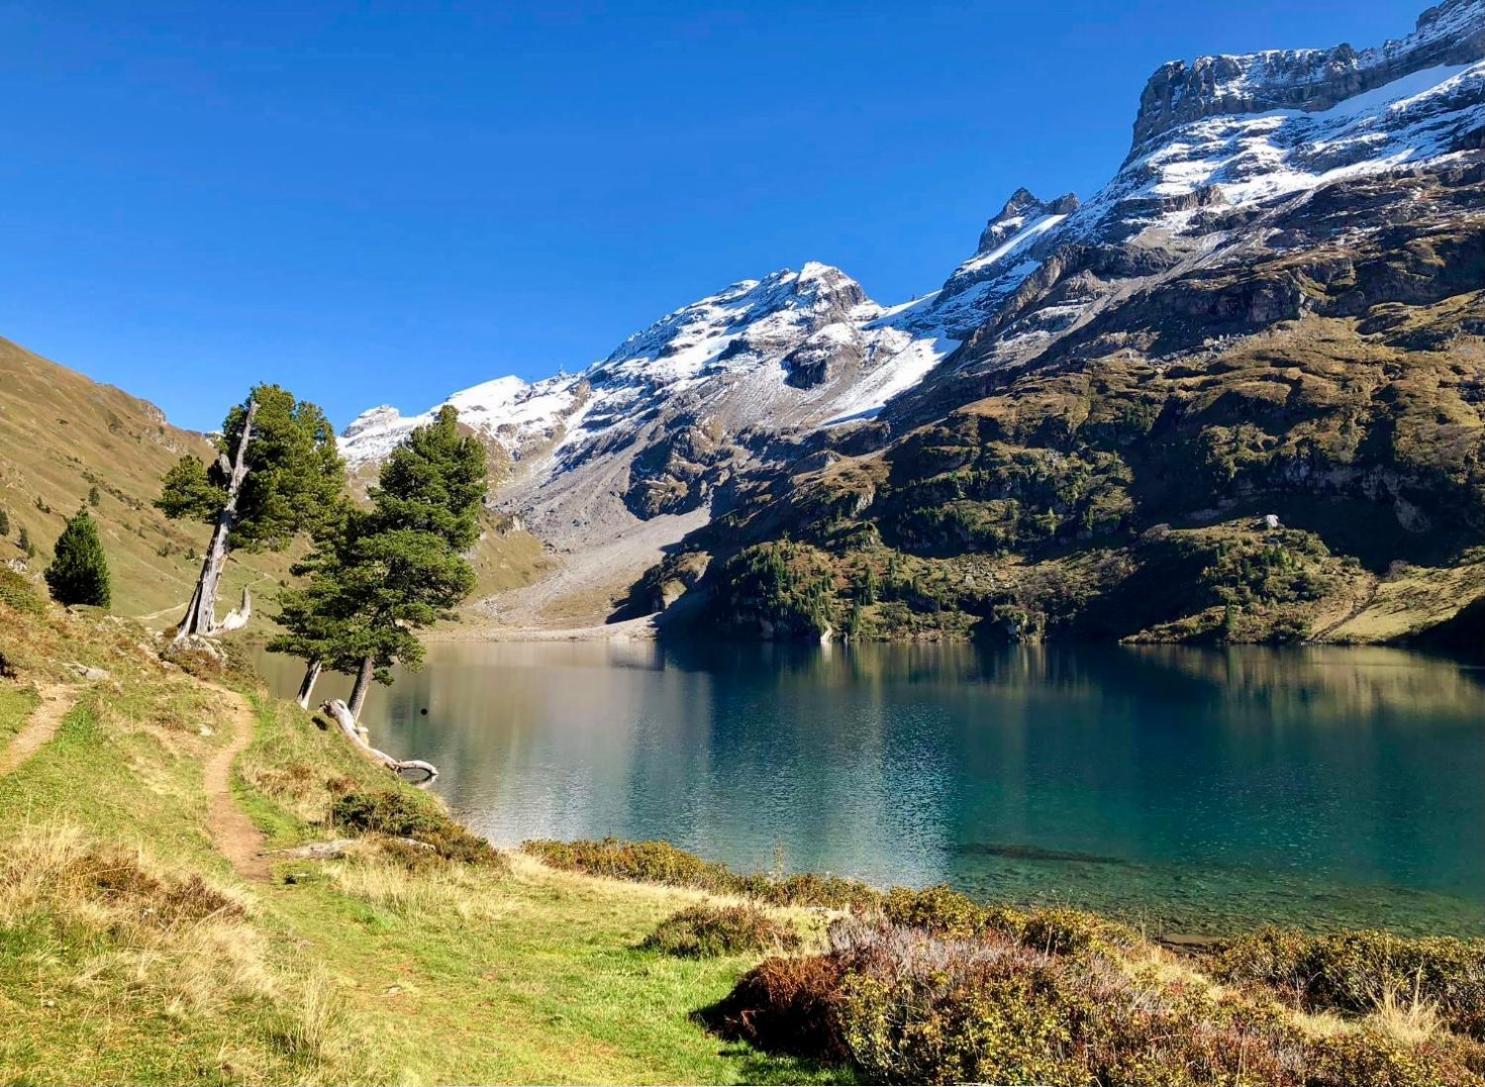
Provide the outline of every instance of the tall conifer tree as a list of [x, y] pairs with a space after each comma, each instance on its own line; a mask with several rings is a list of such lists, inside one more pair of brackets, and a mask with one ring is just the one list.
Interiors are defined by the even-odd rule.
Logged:
[[85, 510], [81, 510], [67, 522], [55, 546], [53, 559], [43, 573], [53, 600], [66, 605], [80, 604], [108, 608], [111, 602], [111, 583], [106, 558], [95, 523]]

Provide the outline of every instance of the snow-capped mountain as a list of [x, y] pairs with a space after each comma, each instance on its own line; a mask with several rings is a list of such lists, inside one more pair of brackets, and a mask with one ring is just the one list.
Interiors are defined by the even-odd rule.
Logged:
[[[637, 520], [695, 511], [750, 455], [736, 440], [751, 431], [807, 430], [868, 418], [893, 397], [913, 386], [955, 346], [923, 306], [888, 310], [869, 299], [857, 282], [836, 268], [812, 262], [797, 271], [781, 270], [758, 280], [745, 280], [672, 312], [618, 346], [609, 356], [579, 372], [530, 383], [509, 376], [479, 385], [447, 398], [466, 423], [513, 457], [517, 470], [498, 500], [550, 543], [570, 548], [607, 540]], [[366, 412], [345, 429], [341, 448], [353, 464], [379, 459], [407, 432], [432, 416], [442, 404], [419, 416], [405, 417], [386, 405]]]
[[[993, 372], [1075, 358], [1089, 340], [1142, 347], [1162, 335], [1123, 327], [1146, 319], [1132, 302], [1202, 269], [1238, 267], [1255, 254], [1317, 242], [1294, 224], [1293, 209], [1344, 182], [1397, 176], [1466, 159], [1485, 145], [1485, 0], [1450, 0], [1423, 13], [1413, 34], [1375, 49], [1286, 50], [1167, 63], [1152, 76], [1141, 98], [1130, 155], [1107, 185], [1082, 204], [1071, 194], [1045, 202], [1022, 188], [988, 223], [974, 252], [934, 291], [899, 306], [881, 307], [844, 271], [816, 263], [737, 283], [665, 316], [580, 372], [531, 383], [504, 377], [450, 396], [464, 421], [510, 455], [517, 469], [495, 499], [558, 550], [593, 552], [632, 535], [645, 538], [645, 556], [701, 523], [734, 480], [840, 444], [859, 431], [877, 443], [979, 396]], [[1303, 312], [1304, 290], [1267, 286], [1239, 306], [1187, 315], [1181, 337], [1256, 327]], [[343, 451], [353, 463], [376, 460], [429, 414], [408, 418], [382, 406], [360, 416], [344, 433]], [[1389, 216], [1362, 211], [1326, 225], [1331, 237], [1386, 229]], [[633, 575], [638, 552], [608, 571], [616, 581]]]

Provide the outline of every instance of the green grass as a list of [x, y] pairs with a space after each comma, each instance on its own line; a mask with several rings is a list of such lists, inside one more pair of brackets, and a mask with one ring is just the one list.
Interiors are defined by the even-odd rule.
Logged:
[[29, 689], [0, 682], [0, 749], [4, 746], [19, 730], [38, 702], [35, 693]]
[[[721, 998], [761, 954], [687, 962], [638, 947], [666, 916], [713, 898], [702, 891], [628, 884], [550, 869], [525, 856], [491, 867], [423, 857], [372, 835], [338, 861], [279, 860], [272, 884], [245, 884], [212, 845], [203, 763], [229, 739], [218, 694], [180, 673], [163, 670], [138, 647], [139, 632], [89, 616], [24, 617], [0, 604], [0, 623], [26, 663], [19, 680], [0, 680], [0, 730], [17, 728], [36, 701], [28, 682], [53, 675], [60, 660], [85, 659], [109, 670], [111, 678], [84, 693], [54, 737], [0, 787], [0, 1006], [8, 1019], [0, 1044], [0, 1083], [533, 1082], [831, 1082], [847, 1074], [721, 1042], [692, 1020], [693, 1012]], [[278, 848], [341, 835], [327, 820], [331, 798], [345, 791], [402, 787], [294, 706], [253, 693], [255, 741], [236, 763], [235, 798]], [[239, 905], [197, 924], [167, 924], [169, 894], [193, 893], [194, 886]], [[818, 940], [821, 920], [806, 910], [773, 911]], [[117, 891], [118, 873], [137, 873], [137, 893]]]
[[[758, 956], [736, 956], [704, 962], [684, 962], [637, 947], [662, 919], [706, 895], [561, 873], [518, 856], [509, 872], [492, 873], [454, 864], [451, 875], [409, 873], [373, 856], [326, 864], [300, 862], [274, 901], [284, 937], [305, 948], [336, 977], [391, 1078], [433, 1082], [834, 1082], [842, 1074], [720, 1043], [691, 1020], [691, 1012], [721, 998]], [[326, 782], [385, 789], [391, 780], [290, 704], [260, 699], [256, 743], [243, 755], [240, 794], [254, 819], [282, 846], [333, 836], [338, 831], [311, 821], [328, 808]]]

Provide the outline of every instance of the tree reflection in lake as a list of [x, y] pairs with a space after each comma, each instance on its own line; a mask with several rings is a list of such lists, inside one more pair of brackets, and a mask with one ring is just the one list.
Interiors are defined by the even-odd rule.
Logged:
[[[461, 818], [502, 845], [533, 837], [659, 838], [742, 867], [830, 870], [885, 884], [947, 881], [981, 895], [1028, 901], [1065, 900], [1187, 930], [1264, 920], [1485, 932], [1484, 672], [1456, 661], [1387, 649], [1200, 650], [1162, 647], [790, 646], [455, 642], [432, 645], [426, 669], [372, 695], [367, 721], [389, 752], [429, 758], [442, 768], [439, 789]], [[298, 682], [291, 664], [264, 662], [281, 694]]]

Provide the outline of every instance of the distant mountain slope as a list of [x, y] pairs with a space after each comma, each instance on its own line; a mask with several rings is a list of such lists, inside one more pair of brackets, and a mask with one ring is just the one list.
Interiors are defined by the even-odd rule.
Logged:
[[748, 632], [815, 637], [849, 628], [867, 637], [975, 632], [1015, 638], [1067, 635], [1167, 640], [1378, 639], [1421, 636], [1485, 593], [1485, 419], [1485, 8], [1482, 0], [1454, 0], [1424, 13], [1414, 34], [1379, 49], [1275, 52], [1163, 66], [1145, 90], [1129, 159], [1107, 187], [1060, 218], [1024, 192], [1010, 209], [1047, 226], [1008, 264], [984, 273], [966, 264], [941, 293], [987, 296], [986, 319], [919, 386], [887, 405], [878, 422], [886, 439], [864, 453], [839, 447], [755, 476], [734, 507], [649, 577], [650, 594], [664, 602], [691, 585], [713, 595], [713, 618]]
[[[0, 504], [8, 513], [12, 529], [0, 543], [0, 561], [27, 562], [18, 542], [23, 527], [40, 552], [26, 564], [33, 575], [44, 567], [65, 519], [87, 502], [91, 487], [99, 490], [99, 505], [94, 510], [114, 578], [114, 611], [135, 616], [165, 610], [157, 619], [163, 625], [177, 606], [183, 611], [198, 572], [197, 551], [205, 544], [208, 529], [169, 521], [153, 507], [164, 471], [183, 454], [213, 455], [204, 436], [171, 426], [157, 407], [110, 386], [102, 385], [0, 338]], [[249, 582], [272, 587], [288, 566], [281, 558], [255, 556], [230, 568], [226, 599]]]
[[[804, 507], [844, 479], [852, 518], [896, 553], [935, 563], [961, 561], [949, 552], [1036, 559], [1026, 548], [1079, 546], [1078, 536], [1137, 532], [1149, 519], [1214, 518], [1254, 503], [1291, 507], [1286, 495], [1366, 504], [1346, 516], [1387, 519], [1366, 556], [1450, 561], [1473, 539], [1474, 357], [1480, 272], [1480, 164], [1485, 125], [1485, 0], [1451, 0], [1423, 13], [1413, 34], [1375, 49], [1280, 50], [1162, 65], [1142, 93], [1129, 157], [1109, 184], [1082, 203], [1071, 194], [1047, 202], [1021, 189], [987, 225], [974, 252], [936, 290], [895, 308], [876, 305], [845, 272], [815, 264], [736, 285], [669, 314], [582, 372], [531, 384], [503, 378], [449, 398], [514, 468], [496, 501], [546, 543], [559, 561], [548, 582], [491, 612], [521, 622], [552, 613], [601, 615], [648, 562], [680, 549], [632, 603], [668, 601], [716, 556], [779, 534], [819, 533]], [[348, 428], [345, 448], [353, 461], [375, 461], [414, 420], [380, 407]], [[1092, 458], [1085, 484], [1030, 487], [1023, 477], [1056, 478], [1070, 458]], [[971, 485], [909, 451], [937, 447], [943, 437]], [[999, 603], [966, 602], [961, 626], [980, 625]], [[1448, 440], [1426, 437], [1431, 426], [1450, 427]], [[835, 585], [836, 621], [849, 598]]]

